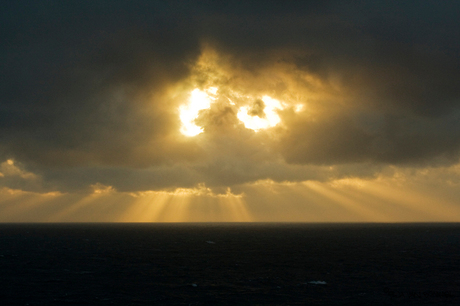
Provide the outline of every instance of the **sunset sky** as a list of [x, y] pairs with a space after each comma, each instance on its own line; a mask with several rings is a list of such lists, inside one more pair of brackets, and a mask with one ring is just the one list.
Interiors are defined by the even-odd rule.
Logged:
[[460, 221], [460, 1], [227, 1], [45, 1], [7, 1], [0, 12], [0, 222], [151, 222], [239, 221], [352, 222], [407, 222]]

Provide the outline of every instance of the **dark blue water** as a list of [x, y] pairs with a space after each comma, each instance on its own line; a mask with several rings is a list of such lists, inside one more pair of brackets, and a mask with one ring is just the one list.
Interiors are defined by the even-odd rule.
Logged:
[[2, 224], [0, 228], [0, 301], [7, 305], [265, 305], [460, 305], [460, 224]]

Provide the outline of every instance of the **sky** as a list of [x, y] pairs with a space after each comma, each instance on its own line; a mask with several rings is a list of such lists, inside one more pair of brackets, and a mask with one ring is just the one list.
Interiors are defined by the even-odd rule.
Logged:
[[0, 17], [0, 222], [410, 222], [460, 222], [460, 1], [225, 1], [89, 1], [21, 0], [4, 2]]

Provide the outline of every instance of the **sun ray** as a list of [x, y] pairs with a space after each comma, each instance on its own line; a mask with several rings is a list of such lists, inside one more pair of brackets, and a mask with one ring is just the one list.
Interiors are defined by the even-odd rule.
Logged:
[[401, 210], [397, 215], [406, 219], [413, 217], [416, 220], [428, 220], [426, 219], [436, 220], [453, 221], [458, 220], [458, 216], [460, 215], [460, 208], [457, 206], [433, 197], [421, 191], [412, 191], [406, 186], [398, 188], [374, 181], [365, 182], [365, 188], [363, 191], [373, 196], [378, 199], [391, 203], [396, 206]]
[[31, 220], [38, 215], [33, 213], [37, 210], [44, 211], [44, 206], [49, 202], [58, 200], [64, 196], [60, 192], [37, 193], [4, 188], [0, 192], [3, 198], [0, 202], [1, 221], [11, 222], [15, 220], [22, 221]]
[[125, 212], [120, 216], [118, 220], [122, 222], [157, 222], [161, 221], [161, 217], [163, 213], [167, 208], [172, 196], [164, 193], [148, 192], [144, 192], [139, 195], [136, 195], [133, 201]]
[[69, 205], [63, 209], [55, 213], [50, 219], [51, 222], [59, 222], [68, 219], [72, 219], [71, 216], [76, 214], [80, 210], [84, 210], [88, 206], [93, 204], [96, 205], [101, 205], [97, 202], [103, 197], [103, 193], [93, 193], [83, 197]]

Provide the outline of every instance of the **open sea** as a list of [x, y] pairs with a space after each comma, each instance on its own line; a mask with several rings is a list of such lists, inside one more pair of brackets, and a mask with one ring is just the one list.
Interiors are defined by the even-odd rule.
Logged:
[[0, 224], [0, 301], [2, 305], [460, 305], [460, 224], [298, 224], [264, 223], [97, 224]]

